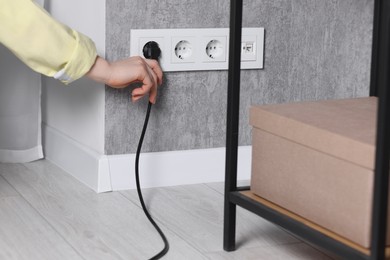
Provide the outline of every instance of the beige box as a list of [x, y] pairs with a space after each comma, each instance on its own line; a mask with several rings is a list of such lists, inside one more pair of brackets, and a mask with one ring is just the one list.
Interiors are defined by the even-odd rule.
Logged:
[[250, 113], [250, 123], [253, 127], [253, 141], [251, 191], [261, 197], [366, 248], [370, 246], [372, 204], [373, 196], [373, 174], [375, 151], [377, 97], [362, 98], [270, 105], [252, 107]]

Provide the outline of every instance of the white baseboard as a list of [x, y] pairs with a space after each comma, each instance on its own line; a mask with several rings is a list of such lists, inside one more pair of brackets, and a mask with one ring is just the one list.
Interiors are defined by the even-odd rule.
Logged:
[[[140, 158], [140, 176], [141, 186], [145, 188], [154, 187], [170, 186], [224, 181], [225, 167], [225, 148], [213, 148], [211, 149], [206, 149], [179, 151], [162, 152], [152, 153], [143, 153]], [[134, 165], [135, 159], [135, 154], [129, 155], [114, 155], [108, 156], [110, 170], [112, 190], [117, 190], [132, 189], [136, 188], [134, 175], [135, 171]], [[239, 148], [238, 173], [238, 180], [244, 180], [250, 179], [251, 165], [251, 146], [243, 146]]]
[[[97, 192], [115, 191], [136, 188], [134, 173], [135, 154], [115, 155], [102, 155], [86, 147], [55, 129], [44, 124], [43, 129], [45, 157], [83, 183]], [[225, 148], [206, 149], [147, 153], [143, 153], [140, 158], [140, 174], [141, 186], [145, 188], [156, 187], [181, 185], [223, 181], [225, 170]], [[238, 179], [243, 180], [250, 179], [251, 165], [251, 146], [243, 146], [239, 147], [238, 172]]]
[[42, 146], [40, 145], [30, 149], [24, 150], [10, 150], [0, 149], [0, 162], [3, 163], [24, 163], [29, 162], [43, 158]]
[[43, 142], [45, 158], [58, 166], [70, 174], [78, 180], [97, 192], [102, 192], [111, 191], [110, 177], [107, 158], [105, 155], [102, 155], [78, 142], [55, 129], [49, 126], [44, 124], [42, 128], [43, 134]]

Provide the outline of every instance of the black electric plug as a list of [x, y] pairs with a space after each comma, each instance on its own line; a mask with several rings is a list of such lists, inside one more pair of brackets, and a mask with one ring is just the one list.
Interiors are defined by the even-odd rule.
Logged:
[[161, 54], [161, 50], [159, 47], [158, 43], [154, 41], [150, 41], [146, 43], [143, 48], [143, 54], [145, 58], [150, 59], [158, 60]]

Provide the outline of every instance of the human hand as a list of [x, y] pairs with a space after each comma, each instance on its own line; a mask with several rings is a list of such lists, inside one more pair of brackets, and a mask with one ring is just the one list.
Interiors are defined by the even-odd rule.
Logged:
[[149, 93], [149, 101], [154, 104], [156, 102], [157, 90], [158, 85], [162, 84], [163, 73], [157, 61], [146, 59], [136, 56], [110, 63], [101, 57], [97, 57], [95, 63], [86, 75], [93, 80], [104, 83], [114, 88], [123, 88], [132, 83], [141, 82], [142, 86], [133, 90], [132, 95], [132, 100], [137, 101], [148, 93]]

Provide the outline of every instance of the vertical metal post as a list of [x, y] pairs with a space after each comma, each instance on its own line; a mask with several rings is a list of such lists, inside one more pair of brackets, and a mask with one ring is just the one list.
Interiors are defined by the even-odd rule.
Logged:
[[374, 195], [372, 221], [371, 259], [380, 260], [385, 259], [385, 254], [387, 222], [388, 189], [389, 185], [390, 128], [390, 57], [390, 0], [377, 0], [379, 2], [379, 26], [377, 64], [376, 87], [379, 99], [378, 112], [376, 151], [374, 186]]
[[229, 251], [235, 250], [236, 213], [236, 205], [230, 202], [229, 193], [237, 189], [237, 166], [238, 144], [239, 114], [240, 86], [240, 71], [241, 49], [242, 14], [243, 0], [231, 0], [230, 15], [229, 67], [228, 84], [227, 109], [227, 121], [226, 144], [225, 179], [224, 221], [224, 239], [223, 244], [224, 250]]
[[370, 90], [369, 95], [372, 96], [378, 96], [377, 83], [377, 74], [378, 52], [378, 46], [379, 30], [380, 18], [381, 0], [376, 0], [374, 4], [374, 10], [373, 29], [372, 50], [371, 69]]

